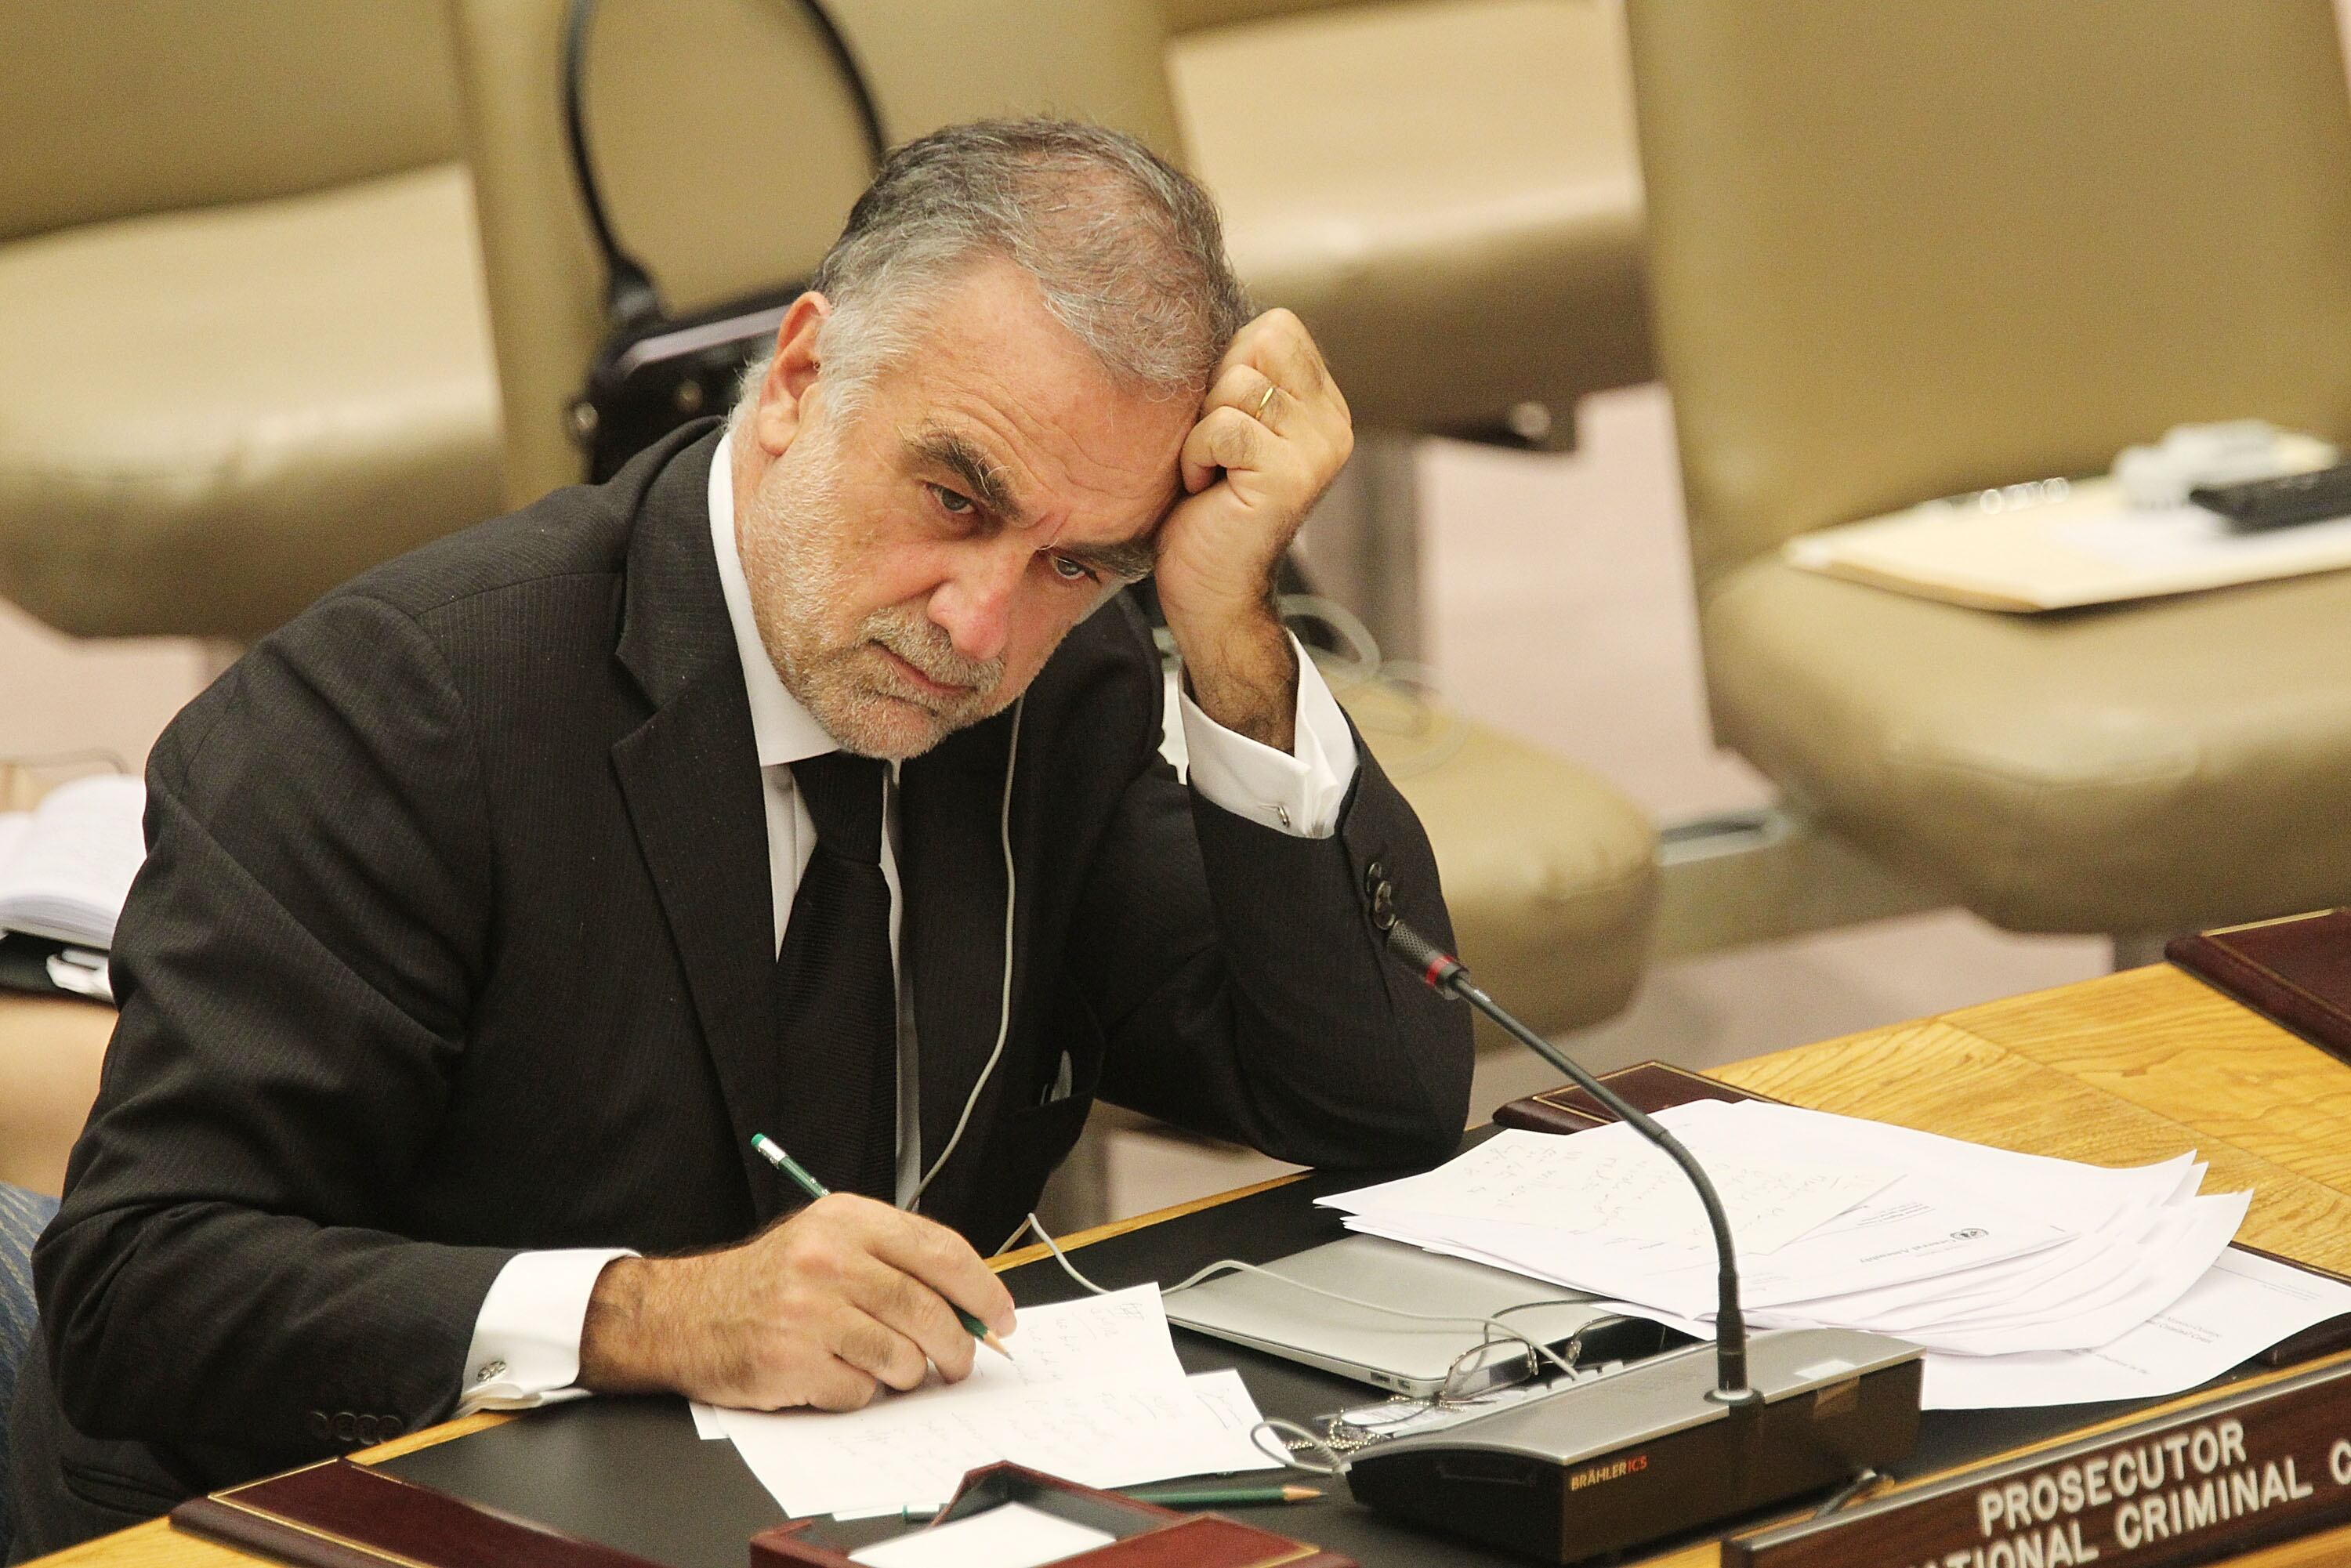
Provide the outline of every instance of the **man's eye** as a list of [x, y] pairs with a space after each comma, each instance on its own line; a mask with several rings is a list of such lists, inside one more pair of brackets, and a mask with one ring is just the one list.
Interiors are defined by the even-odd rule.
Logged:
[[1066, 556], [1056, 555], [1048, 558], [1052, 569], [1061, 580], [1069, 582], [1092, 581], [1097, 580], [1096, 573], [1080, 562]]
[[960, 516], [968, 515], [976, 509], [973, 502], [968, 497], [935, 483], [926, 485], [944, 510], [952, 515]]

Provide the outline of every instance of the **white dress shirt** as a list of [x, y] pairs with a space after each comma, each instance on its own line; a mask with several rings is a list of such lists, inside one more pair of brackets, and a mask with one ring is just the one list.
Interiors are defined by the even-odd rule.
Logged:
[[[1325, 838], [1332, 832], [1357, 767], [1353, 737], [1337, 702], [1301, 648], [1294, 755], [1284, 754], [1217, 725], [1184, 693], [1178, 702], [1191, 781], [1208, 800], [1228, 811], [1299, 837]], [[520, 1252], [501, 1270], [485, 1299], [469, 1347], [460, 1415], [484, 1408], [522, 1408], [576, 1396], [580, 1340], [589, 1299], [604, 1265], [628, 1249], [581, 1249]], [[736, 540], [730, 436], [722, 435], [715, 449], [707, 488], [712, 541], [722, 590], [741, 663], [762, 779], [776, 946], [780, 949], [797, 885], [815, 848], [815, 826], [793, 783], [790, 763], [837, 749], [837, 743], [787, 691], [768, 656], [754, 619]], [[923, 1159], [911, 979], [897, 957], [901, 904], [894, 856], [898, 831], [893, 766], [880, 863], [892, 897], [891, 940], [899, 993], [897, 1202], [910, 1207], [920, 1183]]]

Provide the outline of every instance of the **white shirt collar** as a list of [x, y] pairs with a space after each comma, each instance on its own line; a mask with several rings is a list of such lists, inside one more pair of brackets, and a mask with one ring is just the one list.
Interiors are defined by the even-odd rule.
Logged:
[[714, 551], [724, 598], [742, 667], [758, 759], [763, 768], [785, 764], [838, 750], [840, 745], [789, 693], [779, 679], [758, 628], [737, 548], [735, 525], [730, 432], [723, 433], [714, 450], [708, 485], [708, 507]]

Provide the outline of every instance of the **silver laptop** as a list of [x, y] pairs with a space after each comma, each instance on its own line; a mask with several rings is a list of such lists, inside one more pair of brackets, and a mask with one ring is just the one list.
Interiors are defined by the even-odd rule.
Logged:
[[[1264, 1266], [1269, 1273], [1229, 1272], [1164, 1297], [1168, 1320], [1196, 1332], [1390, 1390], [1427, 1398], [1445, 1391], [1466, 1396], [1525, 1375], [1528, 1351], [1518, 1340], [1498, 1340], [1477, 1321], [1427, 1322], [1347, 1304], [1285, 1282], [1289, 1280], [1405, 1312], [1486, 1318], [1512, 1307], [1501, 1322], [1574, 1364], [1655, 1349], [1656, 1329], [1597, 1309], [1593, 1297], [1486, 1265], [1432, 1254], [1383, 1239], [1356, 1234]], [[1641, 1351], [1597, 1344], [1597, 1341], [1640, 1341]]]

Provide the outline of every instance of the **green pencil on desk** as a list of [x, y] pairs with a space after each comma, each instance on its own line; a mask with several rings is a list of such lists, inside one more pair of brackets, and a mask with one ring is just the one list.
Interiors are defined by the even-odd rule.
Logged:
[[1123, 1489], [1125, 1497], [1170, 1508], [1212, 1508], [1230, 1506], [1292, 1503], [1317, 1500], [1324, 1495], [1320, 1489], [1292, 1484], [1227, 1485], [1205, 1485], [1151, 1487], [1145, 1486]]
[[[773, 1140], [763, 1133], [754, 1134], [751, 1140], [755, 1151], [799, 1186], [813, 1200], [830, 1196], [830, 1190]], [[960, 1322], [979, 1342], [1008, 1360], [1012, 1358], [998, 1335], [973, 1314], [949, 1302]]]
[[[1139, 1487], [1122, 1490], [1123, 1496], [1168, 1508], [1213, 1508], [1235, 1506], [1296, 1503], [1321, 1500], [1324, 1494], [1320, 1489], [1298, 1485], [1196, 1485], [1186, 1487]], [[903, 1522], [928, 1522], [944, 1511], [943, 1508], [905, 1508], [899, 1512]]]

